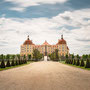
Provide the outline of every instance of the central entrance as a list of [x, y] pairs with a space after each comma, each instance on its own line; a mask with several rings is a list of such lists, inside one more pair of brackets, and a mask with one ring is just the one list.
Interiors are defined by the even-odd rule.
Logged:
[[44, 56], [44, 61], [47, 61], [47, 56]]
[[45, 52], [44, 61], [47, 61], [47, 45], [45, 45]]

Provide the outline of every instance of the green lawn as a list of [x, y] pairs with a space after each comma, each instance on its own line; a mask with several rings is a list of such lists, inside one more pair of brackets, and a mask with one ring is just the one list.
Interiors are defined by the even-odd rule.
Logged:
[[10, 69], [19, 67], [32, 63], [30, 62], [30, 61], [26, 63], [28, 64], [24, 64], [13, 66], [4, 68], [0, 68], [0, 71]]
[[[60, 63], [65, 64], [71, 66], [78, 68], [85, 69], [86, 70], [90, 70], [90, 68], [87, 68], [83, 67], [70, 64], [66, 64], [65, 61], [60, 61]], [[85, 61], [85, 63], [86, 63], [86, 62]]]

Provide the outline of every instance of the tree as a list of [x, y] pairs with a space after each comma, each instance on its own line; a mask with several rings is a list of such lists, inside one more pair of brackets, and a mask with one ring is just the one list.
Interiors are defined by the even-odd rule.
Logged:
[[89, 59], [86, 60], [86, 64], [85, 68], [90, 68], [90, 63]]
[[58, 49], [56, 49], [55, 52], [55, 61], [59, 61]]
[[89, 60], [90, 58], [90, 53], [88, 56]]
[[14, 60], [15, 59], [15, 55], [12, 55], [12, 59]]
[[24, 54], [24, 59], [26, 59], [26, 56]]
[[38, 61], [40, 59], [40, 55], [41, 55], [39, 51], [36, 49], [34, 49], [33, 54], [33, 59], [34, 57], [35, 61]]
[[86, 59], [86, 57], [83, 53], [82, 58], [85, 59]]
[[1, 54], [1, 60], [4, 60], [4, 56], [5, 55]]
[[76, 58], [77, 56], [77, 60], [78, 59], [81, 57], [77, 54]]
[[18, 60], [20, 60], [20, 54], [17, 54]]
[[72, 59], [74, 59], [74, 54], [72, 54]]
[[68, 59], [68, 55], [66, 53], [66, 59]]
[[86, 54], [86, 59], [88, 59], [88, 54]]
[[53, 60], [55, 60], [55, 52], [51, 53], [50, 59]]
[[28, 54], [28, 60], [31, 60], [31, 54]]
[[84, 67], [85, 64], [83, 59], [82, 58], [80, 65], [80, 66]]
[[10, 55], [8, 53], [6, 56], [7, 61], [8, 60], [10, 59]]
[[85, 54], [87, 55], [83, 54], [82, 58], [84, 59], [88, 59], [89, 55]]
[[69, 63], [68, 57], [67, 53], [65, 57], [66, 57], [66, 59], [65, 63], [69, 64], [67, 63]]

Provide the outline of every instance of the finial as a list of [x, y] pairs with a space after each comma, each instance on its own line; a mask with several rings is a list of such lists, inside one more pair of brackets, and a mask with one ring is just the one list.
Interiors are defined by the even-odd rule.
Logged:
[[28, 36], [28, 41], [29, 39], [29, 34]]
[[61, 39], [63, 39], [63, 33], [61, 36]]

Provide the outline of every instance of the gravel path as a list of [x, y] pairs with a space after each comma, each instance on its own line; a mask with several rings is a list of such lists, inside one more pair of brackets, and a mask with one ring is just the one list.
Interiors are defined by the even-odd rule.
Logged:
[[54, 62], [48, 61], [49, 62], [42, 61], [40, 62], [35, 62], [28, 65], [16, 68], [3, 71], [0, 71], [0, 90], [90, 90], [90, 71], [85, 70], [77, 68], [62, 64], [58, 62]]

